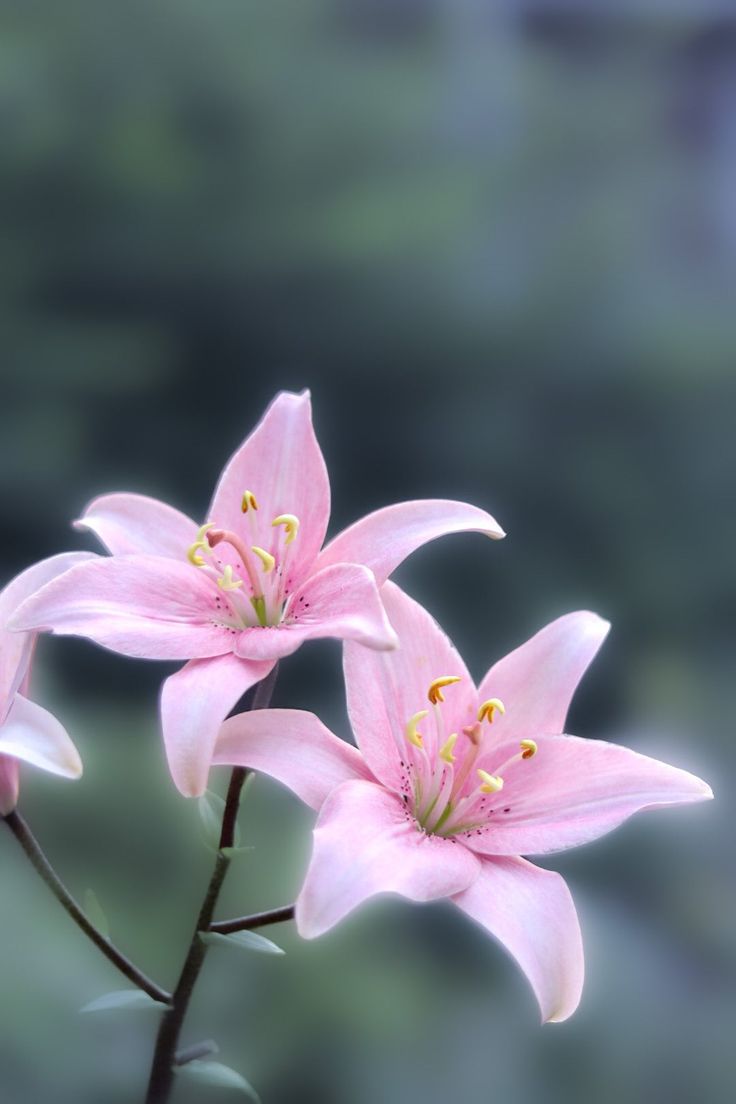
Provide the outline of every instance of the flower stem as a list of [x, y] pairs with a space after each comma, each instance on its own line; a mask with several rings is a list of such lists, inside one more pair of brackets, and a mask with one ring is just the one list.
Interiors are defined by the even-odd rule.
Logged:
[[118, 970], [139, 988], [156, 1001], [166, 1004], [171, 1004], [171, 995], [146, 976], [91, 923], [81, 908], [60, 880], [25, 821], [16, 809], [2, 818], [18, 842], [34, 868], [65, 910], [78, 926]]
[[[249, 773], [246, 768], [236, 767], [232, 770], [225, 803], [218, 850], [213, 871], [197, 919], [189, 947], [173, 996], [170, 1009], [164, 1014], [159, 1028], [150, 1075], [145, 1104], [164, 1104], [169, 1098], [173, 1084], [179, 1038], [193, 992], [208, 950], [200, 935], [209, 930], [222, 886], [230, 864], [230, 857], [224, 850], [234, 847], [236, 822], [242, 788]], [[277, 675], [277, 664], [265, 679], [255, 687], [246, 709], [266, 708], [270, 701]]]
[[208, 931], [224, 934], [228, 934], [243, 930], [249, 930], [294, 919], [295, 904], [282, 907], [229, 920], [211, 922]]

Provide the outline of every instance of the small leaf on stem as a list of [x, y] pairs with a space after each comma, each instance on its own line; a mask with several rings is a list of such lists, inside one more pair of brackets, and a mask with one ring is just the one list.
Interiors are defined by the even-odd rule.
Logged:
[[[216, 852], [219, 848], [220, 835], [225, 808], [225, 800], [217, 794], [208, 790], [198, 800], [198, 807], [203, 829], [205, 843], [212, 850]], [[235, 830], [235, 845], [237, 849], [240, 844], [240, 832], [236, 823]]]
[[237, 1089], [249, 1096], [256, 1104], [260, 1104], [260, 1098], [251, 1085], [236, 1071], [218, 1062], [199, 1060], [194, 1060], [184, 1065], [175, 1067], [175, 1072], [179, 1075], [184, 1075], [198, 1082], [219, 1087]]
[[225, 847], [220, 849], [222, 854], [229, 859], [251, 852], [255, 849], [253, 846], [239, 846], [235, 847]]
[[230, 946], [241, 950], [254, 951], [262, 953], [280, 955], [285, 953], [283, 949], [273, 942], [260, 934], [249, 930], [245, 930], [227, 934], [212, 932], [200, 932], [200, 939], [205, 943], [213, 945], [221, 945]]
[[126, 989], [108, 993], [90, 1002], [79, 1010], [83, 1013], [87, 1013], [111, 1010], [154, 1010], [161, 1011], [168, 1007], [161, 1002], [154, 1000], [143, 991]]

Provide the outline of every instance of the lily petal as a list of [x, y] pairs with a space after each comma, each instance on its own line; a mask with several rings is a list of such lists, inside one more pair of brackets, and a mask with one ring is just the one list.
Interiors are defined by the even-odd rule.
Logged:
[[93, 532], [111, 554], [135, 554], [140, 553], [167, 556], [184, 561], [188, 549], [197, 537], [197, 524], [181, 512], [158, 500], [143, 495], [127, 493], [112, 493], [95, 498], [86, 508], [82, 516], [73, 523], [75, 529]]
[[273, 667], [273, 662], [250, 662], [230, 654], [191, 661], [164, 682], [161, 693], [162, 730], [169, 768], [176, 787], [186, 796], [199, 796], [204, 792], [219, 730], [223, 720], [247, 690], [265, 677]]
[[282, 625], [270, 629], [256, 628], [242, 631], [233, 641], [236, 654], [255, 659], [276, 659], [294, 652], [305, 640], [328, 637], [355, 640], [372, 649], [393, 649], [399, 643], [387, 617], [373, 574], [366, 568], [357, 564], [337, 564], [311, 576], [290, 596]]
[[218, 735], [212, 762], [219, 765], [238, 765], [264, 772], [288, 787], [303, 801], [315, 810], [319, 810], [331, 792], [343, 783], [352, 780], [373, 780], [359, 751], [330, 732], [314, 714], [305, 711], [286, 709], [265, 709], [240, 714], [226, 719]]
[[17, 804], [19, 793], [19, 765], [17, 759], [0, 754], [0, 816], [6, 816], [13, 811]]
[[47, 583], [80, 563], [99, 559], [95, 554], [84, 552], [70, 552], [50, 557], [33, 565], [14, 578], [0, 593], [0, 724], [4, 720], [13, 701], [15, 693], [22, 687], [29, 668], [35, 635], [8, 631], [6, 625], [11, 616], [22, 602]]
[[539, 733], [561, 733], [564, 729], [568, 708], [578, 683], [606, 637], [611, 625], [591, 611], [579, 611], [560, 617], [491, 667], [479, 687], [480, 701], [494, 697], [500, 698], [506, 706], [506, 714], [494, 717], [493, 735], [498, 741], [534, 737]]
[[[561, 850], [591, 841], [611, 831], [637, 811], [648, 808], [707, 800], [713, 796], [710, 786], [690, 773], [623, 747], [606, 742], [564, 735], [536, 736], [537, 752], [530, 760], [517, 760], [503, 772], [504, 786], [499, 806], [487, 826], [462, 838], [473, 850], [490, 855], [541, 854]], [[516, 742], [497, 747], [485, 766], [512, 756], [519, 750]]]
[[543, 1022], [559, 1022], [568, 1018], [578, 1006], [583, 986], [584, 964], [582, 941], [576, 910], [566, 883], [559, 874], [539, 868], [520, 858], [484, 860], [478, 878], [464, 891], [454, 897], [454, 903], [497, 938], [517, 962], [531, 984], [540, 1007]]
[[211, 580], [187, 563], [177, 563], [167, 557], [137, 555], [131, 556], [95, 557], [92, 561], [78, 565], [52, 581], [23, 603], [8, 624], [15, 629], [47, 629], [56, 634], [85, 636], [115, 651], [129, 656], [154, 659], [184, 659], [209, 657], [231, 651], [235, 636], [228, 628], [213, 622], [218, 615], [215, 603], [217, 591]]
[[336, 536], [319, 555], [318, 568], [340, 562], [352, 562], [363, 563], [373, 571], [379, 583], [383, 583], [401, 562], [420, 546], [441, 536], [468, 531], [479, 532], [494, 539], [502, 538], [505, 534], [494, 518], [485, 511], [469, 504], [447, 500], [413, 500], [380, 509], [364, 517]]
[[[446, 690], [443, 711], [447, 736], [475, 720], [476, 691], [463, 661], [452, 643], [428, 612], [393, 583], [387, 583], [380, 589], [387, 614], [401, 642], [400, 648], [390, 653], [378, 654], [349, 642], [344, 646], [344, 670], [349, 718], [358, 744], [370, 768], [383, 784], [393, 789], [398, 789], [401, 771], [400, 762], [404, 754], [404, 734], [408, 720], [420, 710], [429, 709], [428, 690], [432, 680], [445, 675], [457, 675], [461, 681]], [[428, 717], [422, 730], [428, 751], [432, 751], [436, 733], [433, 719]]]
[[11, 756], [63, 777], [78, 778], [82, 773], [82, 764], [77, 751], [61, 723], [51, 713], [17, 693], [6, 721], [0, 728], [0, 754]]
[[222, 527], [240, 531], [243, 526], [242, 500], [245, 490], [253, 493], [259, 506], [252, 519], [258, 538], [252, 542], [268, 549], [274, 534], [271, 522], [281, 514], [293, 514], [299, 518], [300, 525], [297, 538], [290, 547], [289, 572], [297, 584], [313, 564], [325, 536], [330, 510], [330, 487], [325, 463], [312, 426], [310, 393], [306, 390], [300, 394], [282, 392], [276, 396], [258, 425], [226, 465], [215, 492], [208, 517]]
[[363, 781], [349, 781], [334, 790], [323, 807], [315, 829], [313, 856], [295, 909], [298, 932], [305, 938], [313, 938], [328, 930], [369, 897], [381, 893], [397, 893], [414, 901], [427, 901], [450, 896], [468, 887], [480, 872], [480, 861], [462, 845], [421, 833], [407, 815], [399, 799], [374, 783]]

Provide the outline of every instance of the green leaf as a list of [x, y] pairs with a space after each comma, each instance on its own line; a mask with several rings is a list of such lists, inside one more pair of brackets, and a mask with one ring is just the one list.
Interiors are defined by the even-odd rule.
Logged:
[[221, 849], [221, 853], [228, 858], [232, 859], [246, 853], [252, 852], [255, 848], [252, 846], [240, 846], [236, 847], [226, 847]]
[[200, 939], [207, 944], [231, 946], [241, 950], [254, 951], [262, 953], [280, 955], [285, 953], [283, 949], [270, 940], [256, 932], [245, 930], [227, 934], [216, 932], [206, 932], [200, 933]]
[[84, 910], [87, 918], [102, 935], [109, 939], [110, 932], [109, 925], [105, 914], [95, 893], [92, 889], [87, 889], [85, 893], [84, 902]]
[[128, 989], [108, 993], [90, 1002], [81, 1009], [81, 1013], [88, 1013], [111, 1010], [155, 1010], [160, 1011], [165, 1009], [166, 1005], [153, 999], [147, 994], [139, 990], [132, 990]]
[[[198, 800], [198, 807], [203, 829], [205, 843], [211, 850], [215, 851], [219, 850], [219, 845], [222, 823], [225, 810], [225, 800], [217, 794], [208, 790]], [[234, 835], [235, 846], [239, 847], [241, 841], [239, 828], [236, 823]]]
[[219, 1087], [236, 1089], [248, 1095], [256, 1104], [260, 1104], [260, 1099], [257, 1093], [244, 1077], [234, 1070], [218, 1062], [199, 1060], [194, 1060], [183, 1065], [175, 1067], [175, 1072], [179, 1075], [186, 1076], [201, 1083]]

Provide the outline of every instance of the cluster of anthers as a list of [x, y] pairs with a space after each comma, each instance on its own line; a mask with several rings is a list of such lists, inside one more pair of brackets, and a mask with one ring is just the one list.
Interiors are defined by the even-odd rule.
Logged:
[[[187, 551], [187, 558], [191, 564], [204, 571], [214, 579], [221, 594], [217, 604], [222, 623], [237, 629], [259, 626], [272, 626], [280, 623], [289, 589], [289, 559], [291, 547], [298, 533], [300, 522], [296, 515], [284, 513], [277, 516], [271, 522], [273, 533], [269, 549], [258, 543], [250, 544], [232, 530], [218, 528], [212, 521], [201, 526], [194, 541]], [[264, 539], [255, 515], [259, 508], [253, 491], [244, 491], [242, 498], [242, 513], [247, 516], [253, 542]]]
[[428, 834], [450, 838], [482, 829], [496, 810], [491, 797], [500, 793], [504, 785], [503, 775], [514, 762], [531, 759], [538, 751], [536, 741], [529, 739], [520, 740], [520, 751], [509, 757], [492, 773], [476, 765], [482, 746], [482, 723], [492, 724], [496, 713], [503, 714], [507, 711], [499, 698], [488, 699], [479, 706], [476, 722], [462, 728], [462, 740], [457, 732], [447, 734], [441, 708], [444, 701], [443, 688], [462, 680], [457, 676], [441, 676], [431, 682], [427, 694], [434, 716], [435, 730], [426, 741], [417, 726], [429, 715], [430, 710], [424, 709], [412, 715], [405, 727], [405, 755], [402, 759], [401, 794], [406, 807], [420, 829]]

